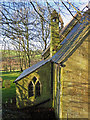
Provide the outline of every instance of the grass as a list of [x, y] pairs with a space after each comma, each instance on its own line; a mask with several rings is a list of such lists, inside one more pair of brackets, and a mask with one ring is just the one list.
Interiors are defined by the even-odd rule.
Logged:
[[[10, 99], [15, 98], [16, 94], [16, 90], [15, 85], [13, 82], [20, 74], [20, 72], [18, 71], [14, 71], [16, 72], [2, 72], [2, 74], [0, 74], [3, 80], [2, 89], [2, 103], [4, 103]], [[5, 81], [6, 80], [10, 80], [10, 88], [5, 88], [5, 83], [4, 85]]]
[[[3, 52], [4, 54], [5, 56], [3, 57], [8, 57], [9, 56], [9, 52], [10, 52], [10, 56], [13, 57], [18, 56], [18, 52], [17, 54], [18, 51], [12, 50], [7, 51], [9, 50], [0, 50], [0, 53], [2, 53], [2, 58], [3, 56]], [[35, 58], [39, 59], [40, 57], [41, 59], [41, 53], [39, 54], [36, 53], [35, 56]], [[23, 54], [25, 53], [23, 52], [22, 52]], [[33, 55], [33, 50], [32, 53]], [[6, 53], [4, 53], [4, 52], [5, 52]]]
[[16, 92], [15, 87], [10, 87], [12, 88], [3, 89], [2, 92], [2, 103], [6, 103], [7, 102], [13, 98], [15, 98], [16, 94]]
[[[8, 57], [9, 53], [9, 52], [10, 51], [10, 56], [17, 56], [17, 54], [15, 50], [11, 50], [7, 51], [9, 50], [0, 50], [1, 54], [2, 52], [2, 58], [3, 56], [3, 52], [4, 54], [5, 56], [3, 57]], [[6, 53], [4, 53], [4, 52], [5, 52]]]

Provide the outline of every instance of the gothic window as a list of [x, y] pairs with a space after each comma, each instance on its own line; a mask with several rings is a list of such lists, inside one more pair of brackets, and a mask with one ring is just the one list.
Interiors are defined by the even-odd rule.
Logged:
[[35, 86], [35, 97], [40, 96], [40, 85], [39, 81], [38, 81]]
[[30, 84], [28, 86], [28, 97], [30, 97], [34, 95], [33, 90], [33, 83], [31, 81]]
[[35, 76], [34, 76], [32, 80], [33, 80], [34, 83], [34, 85], [37, 79]]

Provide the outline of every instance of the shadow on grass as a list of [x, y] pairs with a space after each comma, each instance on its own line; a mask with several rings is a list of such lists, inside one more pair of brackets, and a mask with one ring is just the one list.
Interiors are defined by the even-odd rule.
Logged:
[[3, 87], [2, 92], [2, 103], [4, 103], [8, 102], [8, 99], [11, 99], [16, 96], [16, 90], [15, 86], [12, 86], [12, 87], [5, 89]]

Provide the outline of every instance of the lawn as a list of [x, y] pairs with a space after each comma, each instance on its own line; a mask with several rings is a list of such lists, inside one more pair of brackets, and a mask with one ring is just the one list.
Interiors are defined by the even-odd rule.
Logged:
[[[13, 82], [20, 74], [20, 72], [18, 71], [14, 71], [16, 72], [4, 72], [0, 73], [1, 76], [3, 80], [2, 89], [2, 103], [5, 103], [9, 100], [13, 98], [15, 98], [16, 94], [16, 90], [15, 85]], [[10, 88], [5, 88], [5, 82], [6, 80], [10, 80]]]

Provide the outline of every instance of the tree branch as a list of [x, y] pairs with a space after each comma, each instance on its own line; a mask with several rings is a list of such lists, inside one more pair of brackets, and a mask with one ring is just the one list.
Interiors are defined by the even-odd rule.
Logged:
[[62, 0], [61, 1], [62, 3], [66, 8], [69, 12], [76, 20], [80, 22], [77, 18], [78, 17], [75, 17], [69, 9], [64, 3]]

